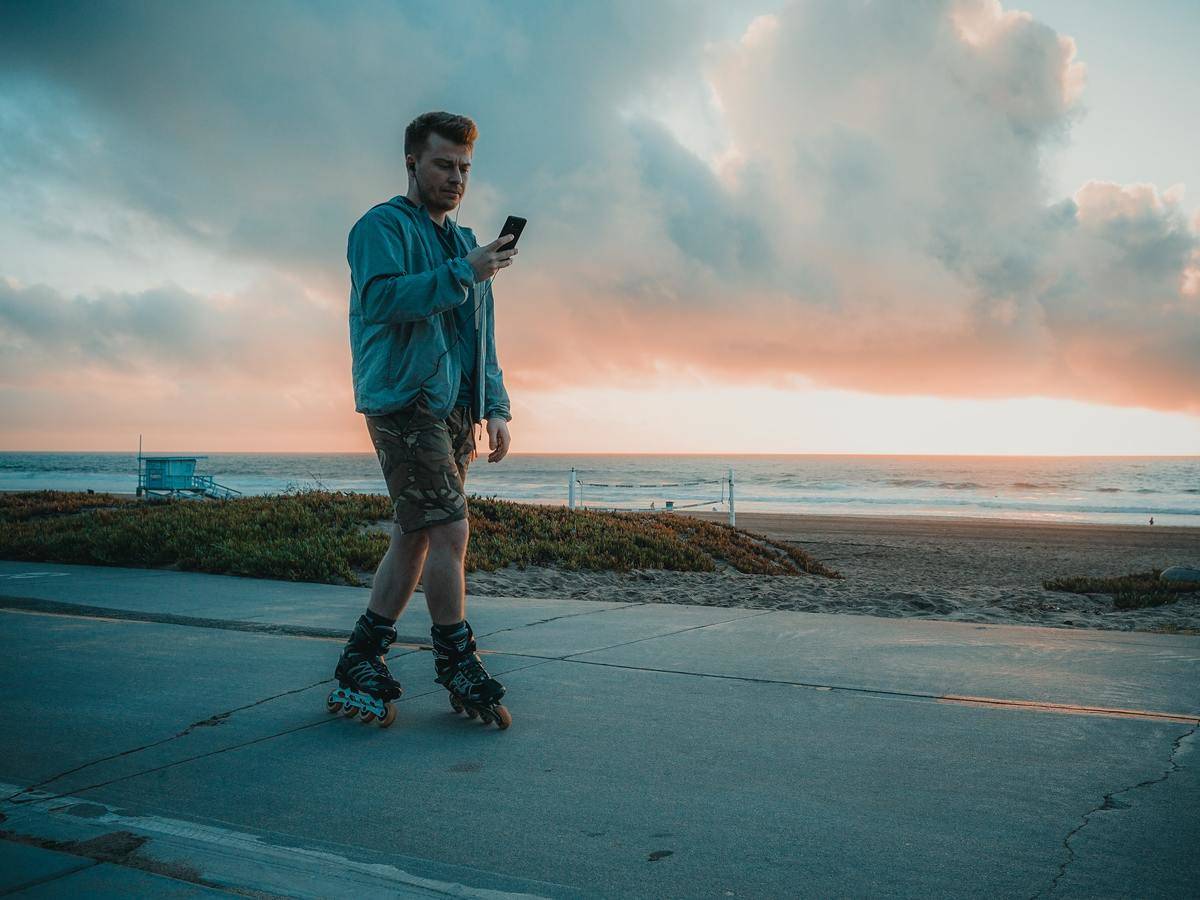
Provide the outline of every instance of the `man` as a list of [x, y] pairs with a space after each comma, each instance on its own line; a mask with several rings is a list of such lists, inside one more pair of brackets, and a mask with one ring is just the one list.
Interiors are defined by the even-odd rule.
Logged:
[[397, 635], [394, 626], [422, 575], [432, 626], [436, 680], [449, 690], [453, 707], [506, 727], [511, 720], [499, 701], [505, 690], [482, 666], [465, 612], [465, 555], [469, 534], [464, 486], [468, 464], [476, 455], [475, 424], [486, 418], [491, 462], [500, 462], [509, 451], [509, 403], [495, 349], [491, 277], [512, 263], [518, 250], [504, 250], [508, 234], [480, 248], [472, 232], [447, 218], [465, 196], [477, 128], [470, 118], [432, 111], [416, 118], [406, 129], [404, 146], [408, 176], [407, 193], [370, 209], [352, 228], [347, 245], [351, 280], [349, 323], [356, 410], [364, 415], [395, 510], [390, 545], [376, 573], [367, 610], [357, 622], [334, 671], [340, 686], [329, 697], [330, 708], [391, 724], [401, 689], [382, 658]]

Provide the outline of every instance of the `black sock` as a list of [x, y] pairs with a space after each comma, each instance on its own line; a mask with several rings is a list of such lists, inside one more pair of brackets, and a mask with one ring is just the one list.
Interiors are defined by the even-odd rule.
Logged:
[[369, 609], [364, 613], [364, 617], [372, 627], [386, 626], [391, 627], [395, 625], [396, 618], [387, 618], [376, 613]]

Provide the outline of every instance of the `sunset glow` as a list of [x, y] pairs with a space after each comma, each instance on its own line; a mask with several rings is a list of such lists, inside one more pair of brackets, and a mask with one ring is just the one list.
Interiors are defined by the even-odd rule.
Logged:
[[[474, 116], [481, 134], [460, 221], [487, 239], [509, 212], [529, 217], [519, 263], [495, 281], [497, 345], [512, 403], [513, 452], [1111, 454], [1200, 454], [1200, 170], [1179, 148], [1182, 127], [1196, 147], [1195, 118], [1112, 87], [1126, 62], [1094, 33], [1123, 33], [1137, 47], [1180, 10], [1179, 23], [1137, 74], [1167, 98], [1188, 71], [1200, 28], [1186, 5], [1137, 10], [1056, 3], [851, 4], [806, 2], [698, 5], [683, 21], [665, 4], [640, 9], [636, 23], [605, 4], [540, 7], [525, 16], [490, 11], [463, 23], [461, 66], [451, 71], [419, 54], [394, 71], [373, 68], [395, 47], [421, 44], [421, 16], [402, 7], [326, 14], [305, 8], [277, 21], [266, 6], [227, 10], [158, 6], [107, 16], [84, 5], [65, 30], [30, 7], [0, 41], [0, 247], [0, 449], [120, 450], [143, 434], [156, 447], [211, 451], [370, 451], [361, 415], [354, 412], [347, 333], [346, 232], [363, 210], [404, 190], [399, 134], [413, 114], [439, 107]], [[1141, 154], [1146, 163], [1133, 174], [1115, 163]], [[1132, 128], [1114, 128], [1114, 109], [1131, 118]]]

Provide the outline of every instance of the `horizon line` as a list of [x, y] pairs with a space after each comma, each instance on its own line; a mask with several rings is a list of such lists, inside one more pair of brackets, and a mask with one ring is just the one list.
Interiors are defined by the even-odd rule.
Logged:
[[[712, 452], [670, 451], [559, 451], [513, 451], [508, 456], [648, 456], [743, 457], [798, 456], [914, 457], [975, 458], [1065, 458], [1108, 459], [1200, 459], [1200, 453], [1123, 453], [1119, 454], [1099, 453], [1014, 453], [904, 452], [838, 450], [824, 451], [810, 450], [748, 452], [744, 451]], [[142, 455], [156, 455], [175, 454], [190, 456], [226, 454], [290, 456], [330, 455], [352, 455], [375, 456], [374, 450], [318, 450], [296, 451], [258, 450], [214, 450], [185, 452], [172, 450], [143, 451]], [[62, 450], [57, 449], [19, 450], [0, 449], [0, 454], [130, 454], [136, 456], [138, 451], [122, 449]], [[480, 456], [486, 456], [485, 452], [481, 447]]]

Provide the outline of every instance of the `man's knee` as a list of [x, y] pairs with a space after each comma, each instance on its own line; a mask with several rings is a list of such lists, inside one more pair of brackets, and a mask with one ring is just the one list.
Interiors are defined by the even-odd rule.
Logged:
[[430, 549], [449, 550], [462, 555], [465, 551], [469, 535], [468, 519], [464, 518], [450, 522], [434, 524], [421, 531], [427, 535]]

